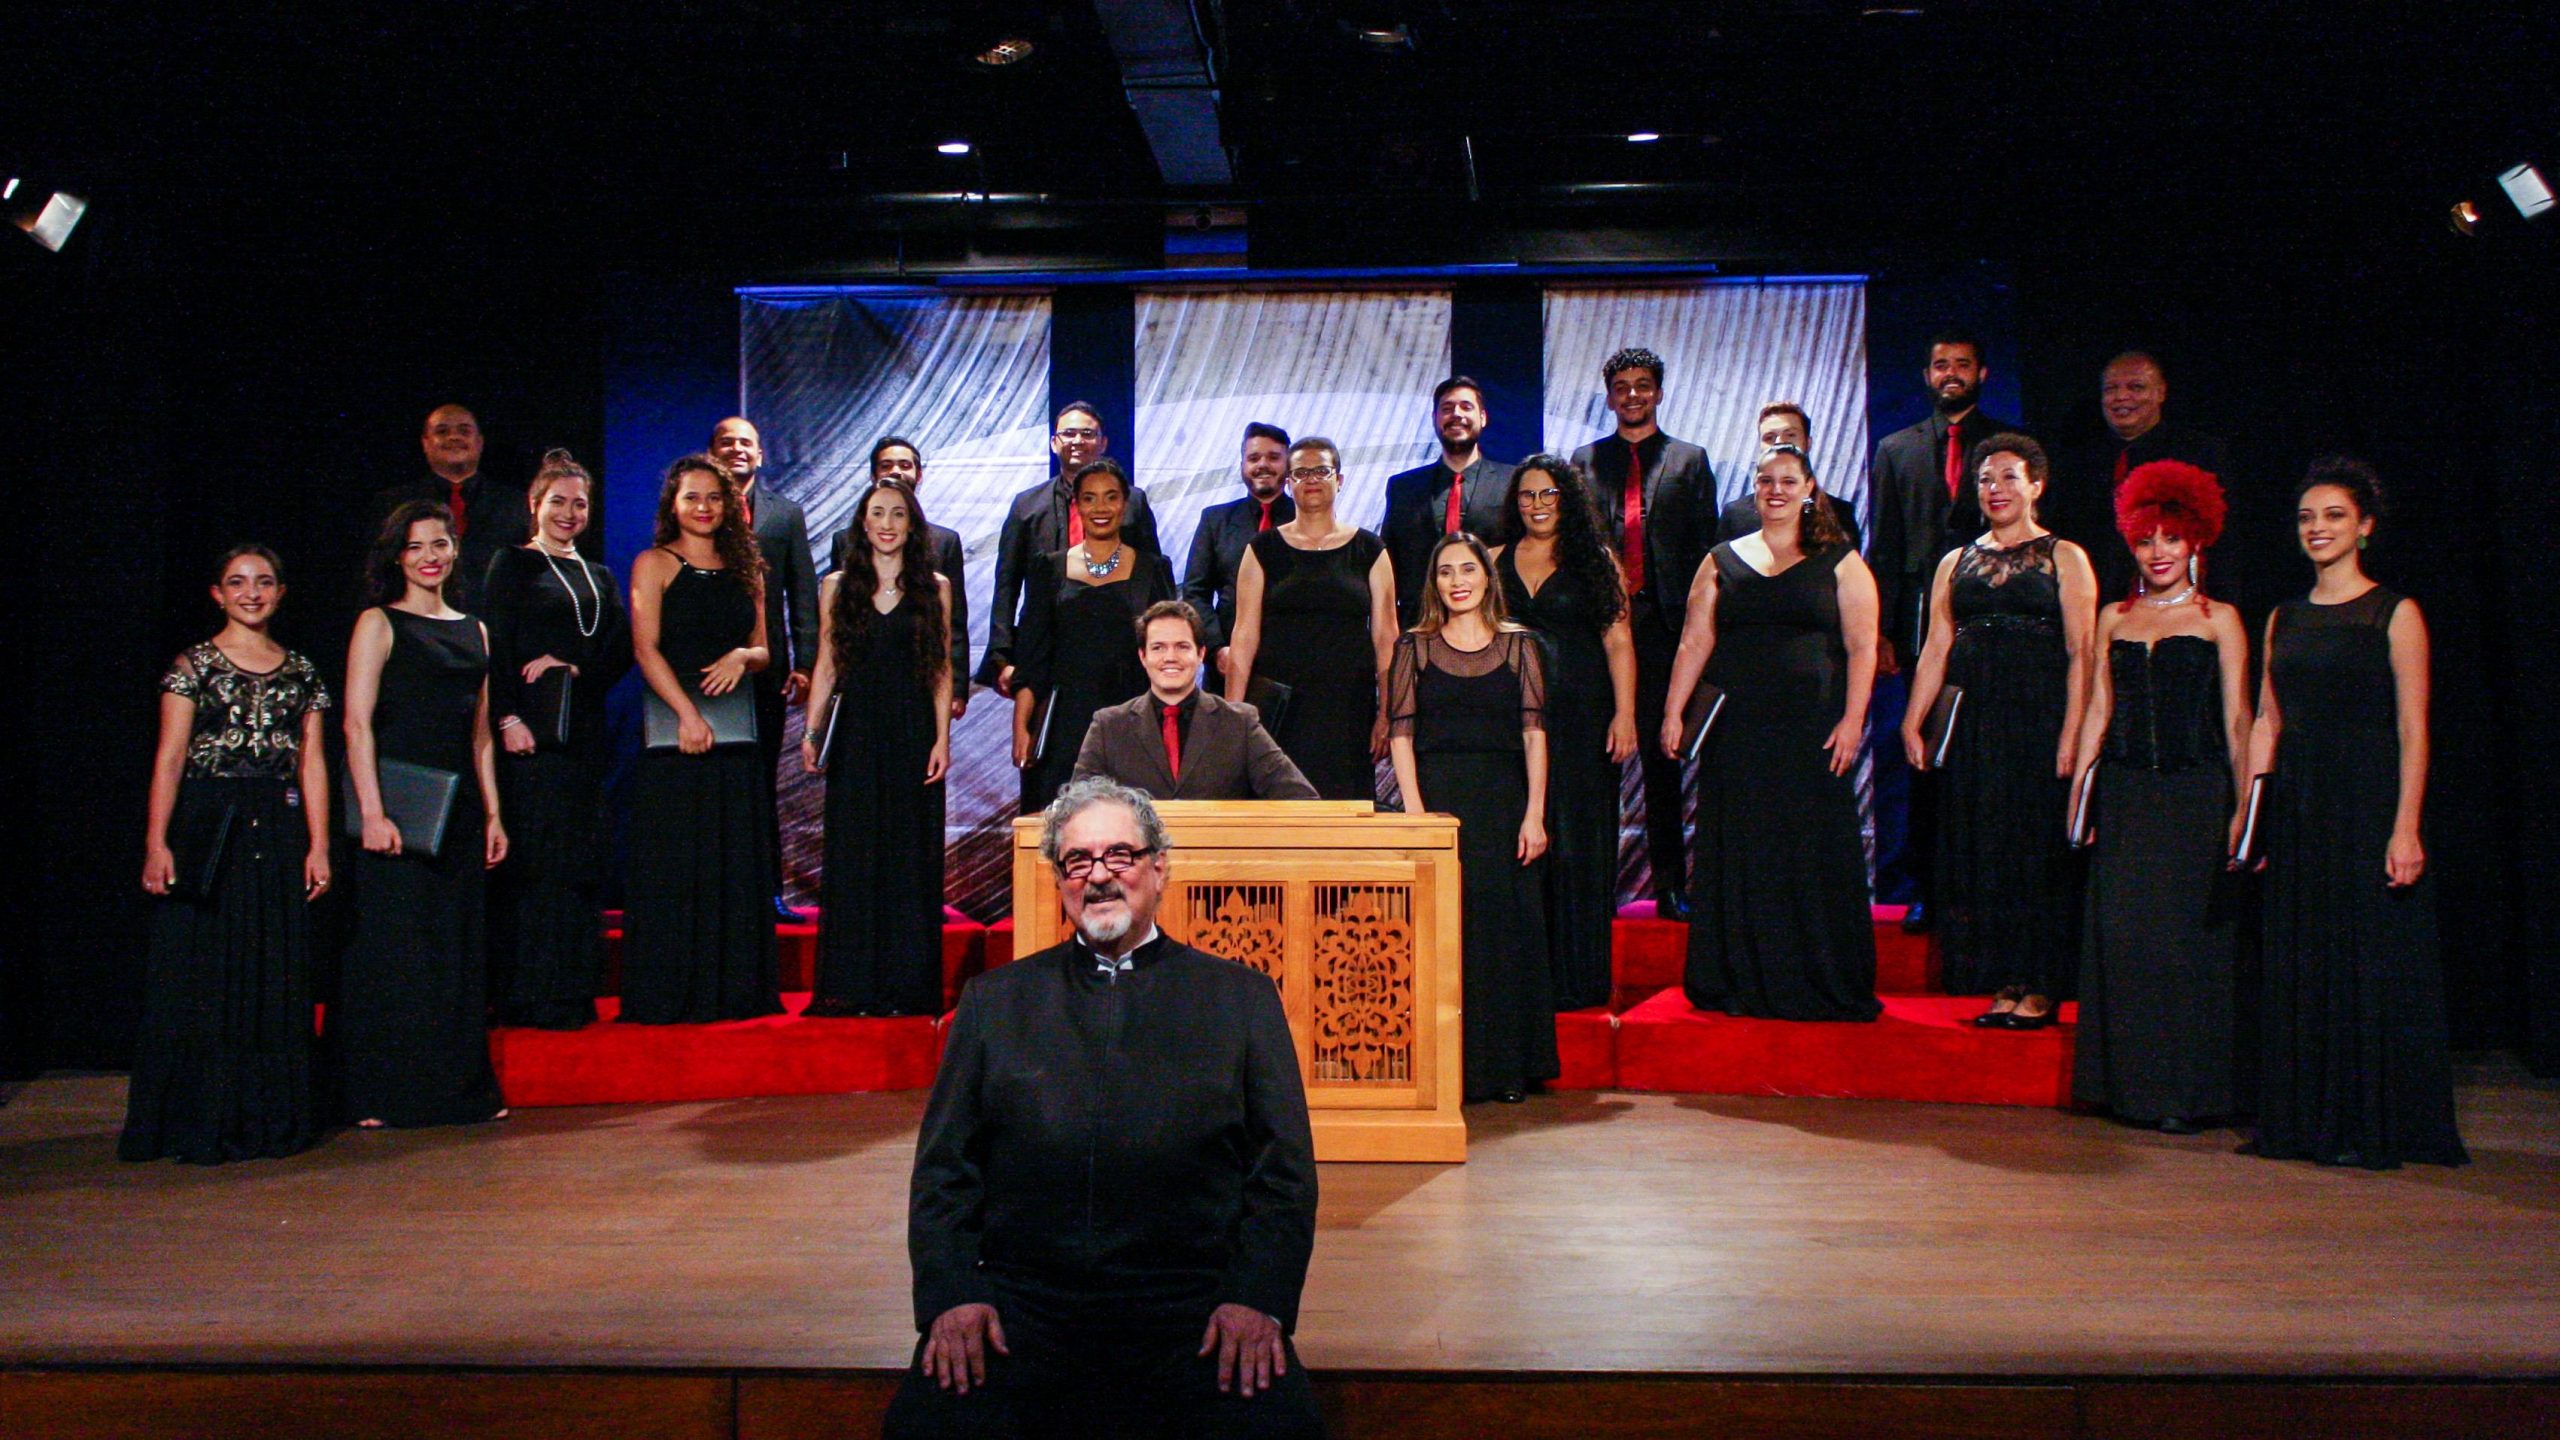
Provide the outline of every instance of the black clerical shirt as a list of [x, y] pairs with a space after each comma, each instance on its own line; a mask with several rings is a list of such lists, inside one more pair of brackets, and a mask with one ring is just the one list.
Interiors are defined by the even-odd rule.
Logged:
[[1158, 935], [1131, 952], [1129, 968], [1107, 973], [1082, 943], [1058, 945], [977, 978], [962, 995], [918, 1142], [908, 1228], [918, 1329], [957, 1305], [1031, 1297], [1047, 1311], [1099, 1325], [1131, 1320], [1203, 1322], [1219, 1303], [1242, 1303], [1293, 1327], [1313, 1240], [1318, 1181], [1296, 1053], [1275, 986], [1262, 974]]

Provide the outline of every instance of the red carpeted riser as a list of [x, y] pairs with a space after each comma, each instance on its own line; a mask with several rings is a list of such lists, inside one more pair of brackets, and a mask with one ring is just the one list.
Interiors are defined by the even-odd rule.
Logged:
[[[1686, 959], [1687, 925], [1655, 918], [1653, 902], [1645, 901], [1624, 907], [1614, 923], [1612, 1011], [1623, 1013], [1665, 989], [1679, 988]], [[1936, 991], [1935, 976], [1926, 935], [1907, 935], [1901, 930], [1902, 906], [1873, 906], [1878, 965], [1877, 990], [1880, 995], [1925, 994]]]
[[1608, 1009], [1595, 1008], [1559, 1013], [1555, 1019], [1561, 1072], [1550, 1088], [1580, 1090], [1617, 1088], [1616, 1041], [1617, 1018]]
[[785, 994], [786, 1015], [711, 1025], [640, 1026], [611, 1023], [619, 1001], [608, 996], [597, 1003], [604, 1022], [575, 1032], [504, 1028], [491, 1031], [490, 1045], [502, 1092], [511, 1107], [702, 1101], [781, 1095], [913, 1089], [931, 1085], [939, 1059], [941, 1024], [934, 1018], [802, 1019], [807, 993]]
[[[946, 905], [943, 935], [943, 1007], [946, 1012], [956, 1005], [961, 986], [982, 969], [986, 929], [957, 910]], [[776, 923], [779, 983], [784, 992], [806, 991], [814, 988], [818, 911], [803, 908], [794, 912], [803, 918], [798, 924]], [[620, 911], [603, 911], [605, 929], [605, 960], [598, 994], [609, 996], [619, 993], [622, 935]]]
[[1885, 1014], [1873, 1023], [1803, 1023], [1747, 1019], [1695, 1011], [1678, 991], [1671, 989], [1616, 1018], [1617, 1088], [1685, 1093], [1875, 1099], [2058, 1107], [2068, 1102], [2076, 1006], [2063, 1006], [2063, 1025], [2035, 1032], [1985, 1031], [1965, 1023], [1990, 1006], [1986, 997], [1885, 996]]

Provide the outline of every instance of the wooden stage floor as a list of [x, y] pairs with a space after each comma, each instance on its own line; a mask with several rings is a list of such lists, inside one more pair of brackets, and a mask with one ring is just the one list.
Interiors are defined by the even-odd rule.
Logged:
[[[1569, 1093], [1470, 1111], [1474, 1158], [1464, 1166], [1329, 1165], [1299, 1342], [1320, 1378], [1512, 1373], [1893, 1381], [2182, 1376], [2546, 1381], [2560, 1375], [2560, 1090], [2500, 1063], [2468, 1073], [2460, 1101], [2472, 1167], [2350, 1174], [2235, 1156], [2229, 1133], [2170, 1138], [2058, 1112], [1973, 1106]], [[207, 1169], [116, 1162], [121, 1076], [39, 1080], [0, 1109], [0, 1367], [387, 1366], [878, 1372], [904, 1365], [911, 1344], [904, 1191], [921, 1093], [524, 1112], [501, 1125], [407, 1133], [340, 1133], [299, 1158]]]

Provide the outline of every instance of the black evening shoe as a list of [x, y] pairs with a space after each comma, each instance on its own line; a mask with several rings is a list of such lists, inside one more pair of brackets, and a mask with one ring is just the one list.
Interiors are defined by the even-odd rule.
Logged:
[[2058, 1022], [2057, 1007], [2049, 1002], [2048, 1008], [2039, 1014], [2029, 1015], [2019, 1011], [2012, 1011], [2005, 1019], [2006, 1023], [2002, 1028], [2018, 1031], [2031, 1031], [2051, 1027]]
[[795, 924], [802, 923], [802, 918], [788, 904], [781, 894], [777, 893], [773, 898], [773, 906], [777, 921], [784, 924]]
[[1686, 924], [1691, 920], [1691, 908], [1684, 895], [1677, 892], [1658, 892], [1656, 898], [1657, 918]]
[[[1970, 1022], [1975, 1028], [2000, 1029], [2011, 1028], [2014, 1012], [1988, 1009]], [[1993, 997], [1994, 1006], [2005, 1001], [2013, 1006], [2023, 998], [2023, 993], [2005, 987]]]
[[1931, 927], [1931, 914], [1926, 900], [1915, 900], [1906, 908], [1906, 912], [1900, 923], [1902, 933], [1916, 935], [1928, 933]]
[[1498, 1092], [1494, 1098], [1498, 1103], [1513, 1105], [1524, 1103], [1526, 1096], [1523, 1090], [1516, 1088], [1507, 1088]]

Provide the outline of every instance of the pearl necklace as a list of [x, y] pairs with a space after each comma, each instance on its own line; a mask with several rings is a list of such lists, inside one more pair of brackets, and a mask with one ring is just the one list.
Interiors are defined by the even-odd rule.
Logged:
[[2188, 602], [2197, 593], [2197, 586], [2191, 583], [2186, 589], [2174, 596], [2167, 599], [2157, 599], [2147, 595], [2141, 598], [2146, 605], [2159, 609], [2164, 609]]
[[588, 562], [572, 548], [569, 557], [578, 564], [581, 575], [586, 578], [596, 613], [591, 622], [578, 602], [574, 589], [559, 569], [553, 552], [537, 539], [534, 548], [544, 556], [547, 564], [572, 603], [573, 618], [581, 638], [592, 639], [600, 628], [602, 616], [601, 593]]

